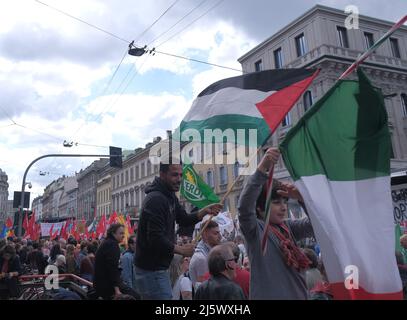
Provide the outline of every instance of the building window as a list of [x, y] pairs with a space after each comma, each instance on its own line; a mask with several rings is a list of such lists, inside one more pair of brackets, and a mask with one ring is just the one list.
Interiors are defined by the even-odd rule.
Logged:
[[135, 206], [138, 207], [139, 207], [139, 190], [138, 188], [135, 192]]
[[287, 113], [282, 122], [282, 126], [285, 127], [289, 126], [291, 124], [290, 113]]
[[262, 69], [262, 61], [261, 59], [256, 62], [255, 63], [255, 72], [257, 72], [262, 71], [263, 67]]
[[141, 177], [142, 179], [145, 175], [145, 163], [142, 163], [141, 166]]
[[130, 181], [133, 182], [134, 180], [134, 169], [132, 166], [130, 169]]
[[147, 176], [150, 176], [151, 174], [151, 163], [149, 159], [147, 162]]
[[398, 41], [398, 39], [394, 38], [390, 38], [390, 41], [392, 53], [393, 57], [400, 58], [401, 58], [399, 46]]
[[115, 176], [113, 176], [113, 190], [115, 187], [115, 183], [116, 181]]
[[159, 169], [159, 166], [158, 165], [154, 165], [154, 173], [158, 173]]
[[304, 108], [304, 112], [306, 112], [311, 107], [313, 103], [311, 91], [307, 90], [309, 91], [306, 91], [303, 97]]
[[212, 171], [208, 171], [207, 174], [207, 184], [211, 187], [213, 188], [214, 186], [213, 176], [213, 172]]
[[121, 173], [121, 186], [125, 185], [124, 184], [124, 173]]
[[135, 176], [136, 176], [136, 180], [140, 179], [139, 178], [139, 166], [136, 166], [135, 169], [136, 173]]
[[307, 52], [306, 43], [304, 34], [303, 33], [301, 34], [295, 38], [296, 48], [298, 58], [299, 57], [303, 55]]
[[239, 166], [240, 168], [239, 162], [236, 162], [234, 165], [234, 171], [233, 169], [234, 175], [234, 176], [236, 179], [239, 175]]
[[347, 33], [347, 29], [343, 27], [337, 26], [337, 30], [339, 41], [340, 46], [345, 48], [349, 48], [349, 43]]
[[372, 33], [364, 32], [365, 45], [366, 49], [368, 49], [373, 46], [374, 42], [374, 37]]
[[274, 55], [275, 69], [279, 69], [282, 68], [283, 64], [282, 54], [282, 50], [283, 49], [279, 48], [278, 49], [274, 51]]
[[403, 117], [407, 117], [407, 94], [403, 93], [401, 94], [402, 110]]
[[221, 166], [219, 170], [220, 176], [220, 185], [224, 185], [227, 184], [227, 168], [223, 166], [222, 167]]
[[125, 174], [125, 178], [126, 186], [129, 182], [129, 174], [128, 170], [126, 170]]

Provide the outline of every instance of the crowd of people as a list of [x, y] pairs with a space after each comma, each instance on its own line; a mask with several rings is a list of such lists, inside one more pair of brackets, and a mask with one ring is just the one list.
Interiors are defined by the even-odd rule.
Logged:
[[[160, 175], [146, 191], [136, 235], [131, 235], [124, 244], [125, 232], [124, 226], [116, 223], [109, 226], [104, 238], [77, 242], [72, 236], [66, 241], [62, 239], [34, 241], [16, 238], [0, 240], [0, 299], [16, 299], [19, 295], [19, 276], [26, 274], [45, 274], [48, 266], [55, 266], [60, 274], [73, 274], [93, 284], [88, 286], [89, 299], [216, 300], [275, 299], [332, 299], [333, 295], [325, 272], [318, 246], [302, 247], [298, 245], [300, 239], [314, 237], [309, 217], [293, 220], [287, 219], [287, 199], [294, 199], [306, 210], [301, 195], [293, 185], [275, 181], [271, 192], [270, 213], [270, 223], [265, 226], [266, 194], [265, 186], [270, 168], [278, 161], [279, 151], [271, 147], [265, 154], [254, 174], [248, 178], [239, 199], [238, 214], [240, 228], [233, 239], [223, 239], [218, 223], [211, 219], [205, 223], [198, 242], [189, 234], [178, 234], [174, 231], [176, 223], [187, 230], [208, 215], [215, 216], [223, 209], [219, 203], [188, 214], [179, 203], [176, 193], [179, 189], [182, 177], [182, 165], [175, 164], [160, 164]], [[405, 290], [407, 286], [407, 234], [399, 239], [404, 251], [396, 253], [401, 278]], [[261, 238], [265, 228], [268, 235], [265, 253], [262, 247]], [[75, 299], [74, 295], [61, 291], [58, 297]]]

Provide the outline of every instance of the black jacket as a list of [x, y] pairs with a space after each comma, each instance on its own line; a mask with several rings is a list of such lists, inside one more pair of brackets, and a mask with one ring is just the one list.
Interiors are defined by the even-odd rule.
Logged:
[[174, 254], [175, 236], [175, 221], [182, 226], [194, 225], [199, 222], [197, 214], [187, 214], [184, 208], [180, 205], [175, 193], [169, 190], [161, 180], [160, 178], [156, 177], [153, 183], [145, 189], [146, 197], [143, 202], [137, 234], [135, 261], [135, 265], [141, 269], [153, 271], [168, 269]]
[[94, 287], [98, 295], [106, 299], [111, 298], [114, 294], [114, 287], [120, 287], [121, 283], [121, 279], [120, 277], [121, 273], [119, 269], [120, 251], [119, 244], [114, 238], [108, 237], [101, 244], [96, 253], [95, 262]]
[[[18, 272], [20, 275], [21, 273], [21, 268], [20, 259], [18, 255], [15, 256], [15, 257], [8, 261], [8, 269], [7, 273], [14, 272]], [[1, 254], [0, 259], [0, 272], [1, 272], [3, 265], [6, 261]]]
[[247, 300], [243, 292], [242, 288], [222, 274], [215, 276], [211, 276], [211, 278], [202, 283], [198, 288], [195, 294], [194, 300]]

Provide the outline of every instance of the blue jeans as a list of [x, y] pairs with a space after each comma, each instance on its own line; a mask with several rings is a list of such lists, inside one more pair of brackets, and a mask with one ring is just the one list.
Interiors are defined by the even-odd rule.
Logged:
[[135, 280], [136, 286], [141, 296], [142, 300], [172, 300], [172, 290], [169, 272], [168, 270], [152, 271], [146, 270], [136, 267], [135, 268]]

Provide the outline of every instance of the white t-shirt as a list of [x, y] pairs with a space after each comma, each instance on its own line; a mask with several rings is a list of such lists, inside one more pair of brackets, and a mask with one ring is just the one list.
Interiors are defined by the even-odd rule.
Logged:
[[173, 296], [173, 300], [180, 300], [181, 292], [185, 291], [192, 292], [192, 284], [191, 280], [187, 277], [184, 276], [184, 274], [181, 274], [174, 285], [172, 292]]

